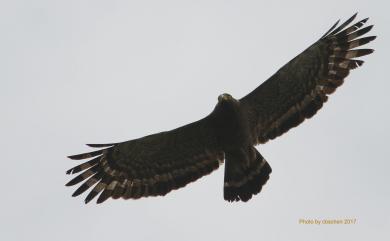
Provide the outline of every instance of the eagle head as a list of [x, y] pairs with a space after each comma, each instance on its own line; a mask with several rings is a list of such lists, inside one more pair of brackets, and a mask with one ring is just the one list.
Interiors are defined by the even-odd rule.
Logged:
[[236, 101], [230, 94], [224, 93], [218, 96], [218, 102], [234, 101]]
[[229, 110], [236, 110], [233, 112], [236, 112], [240, 107], [239, 108], [240, 104], [239, 101], [232, 97], [230, 94], [225, 93], [218, 96], [218, 102], [216, 106], [218, 108], [222, 110], [228, 111]]

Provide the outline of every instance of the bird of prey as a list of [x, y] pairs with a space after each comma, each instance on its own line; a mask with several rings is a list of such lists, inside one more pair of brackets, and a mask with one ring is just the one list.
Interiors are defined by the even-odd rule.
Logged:
[[343, 82], [351, 70], [362, 65], [363, 61], [356, 58], [372, 53], [374, 49], [356, 48], [368, 43], [376, 38], [375, 36], [361, 37], [372, 29], [372, 25], [362, 28], [368, 18], [352, 24], [356, 14], [340, 25], [337, 22], [316, 42], [286, 64], [267, 80], [250, 93], [238, 100], [226, 93], [219, 96], [217, 104], [211, 113], [203, 119], [175, 129], [124, 142], [105, 144], [88, 144], [88, 146], [101, 149], [92, 152], [70, 156], [73, 160], [91, 159], [68, 170], [67, 174], [81, 173], [65, 185], [70, 186], [83, 182], [72, 195], [77, 196], [90, 188], [85, 200], [86, 204], [98, 195], [97, 203], [101, 203], [110, 198], [136, 199], [151, 196], [162, 196], [173, 190], [181, 188], [218, 168], [225, 161], [224, 180], [224, 199], [228, 201], [247, 201], [260, 192], [263, 186], [267, 181], [272, 170], [268, 163], [254, 146], [276, 138], [314, 115], [321, 108], [328, 98]]

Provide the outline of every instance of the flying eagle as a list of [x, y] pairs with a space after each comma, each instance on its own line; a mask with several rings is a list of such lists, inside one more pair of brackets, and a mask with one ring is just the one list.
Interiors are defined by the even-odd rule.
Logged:
[[361, 37], [372, 29], [372, 25], [361, 28], [367, 21], [368, 17], [348, 27], [355, 18], [357, 13], [341, 25], [337, 22], [316, 42], [281, 68], [266, 81], [246, 96], [237, 100], [229, 94], [221, 94], [213, 111], [203, 119], [170, 131], [163, 132], [124, 142], [107, 144], [88, 144], [88, 146], [101, 149], [92, 152], [70, 156], [70, 159], [79, 160], [88, 158], [92, 159], [68, 170], [67, 174], [81, 173], [65, 185], [70, 186], [84, 182], [72, 195], [77, 196], [91, 188], [85, 200], [86, 204], [100, 193], [96, 203], [101, 203], [110, 198], [136, 199], [151, 196], [162, 196], [173, 190], [181, 188], [218, 168], [225, 160], [224, 185], [224, 199], [228, 201], [247, 201], [260, 191], [269, 178], [271, 167], [254, 146], [276, 138], [311, 117], [321, 108], [328, 98], [343, 82], [350, 70], [362, 65], [363, 61], [355, 58], [370, 54], [374, 49], [355, 49], [377, 38], [375, 36]]

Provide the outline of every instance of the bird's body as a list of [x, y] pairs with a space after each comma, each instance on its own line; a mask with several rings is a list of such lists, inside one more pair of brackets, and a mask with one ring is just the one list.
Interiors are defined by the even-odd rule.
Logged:
[[241, 105], [239, 100], [234, 99], [230, 94], [223, 94], [218, 97], [218, 102], [213, 112], [208, 116], [213, 124], [213, 129], [216, 131], [217, 141], [225, 156], [224, 194], [224, 198], [229, 201], [236, 201], [241, 200], [246, 201], [250, 199], [253, 194], [257, 194], [268, 179], [271, 172], [271, 168], [265, 160], [254, 147], [256, 139], [251, 132], [249, 119], [247, 115], [248, 111]]
[[214, 123], [214, 127], [216, 131], [216, 135], [224, 151], [234, 149], [238, 146], [243, 146], [252, 145], [253, 139], [249, 128], [249, 124], [248, 119], [246, 115], [247, 113], [240, 104], [239, 100], [234, 99], [231, 95], [227, 94], [223, 94], [218, 98], [218, 102], [213, 112], [208, 116]]
[[224, 186], [224, 199], [228, 201], [247, 201], [254, 195], [260, 192], [272, 171], [269, 165], [254, 146], [258, 144], [262, 144], [281, 135], [311, 117], [321, 108], [328, 98], [343, 82], [350, 70], [362, 65], [363, 61], [354, 58], [372, 53], [373, 49], [354, 49], [375, 39], [374, 36], [358, 38], [371, 30], [372, 26], [361, 28], [367, 19], [361, 21], [347, 27], [355, 18], [356, 14], [336, 28], [338, 22], [319, 40], [280, 69], [266, 81], [242, 99], [235, 99], [229, 94], [221, 94], [213, 111], [203, 119], [170, 131], [163, 132], [124, 142], [108, 144], [89, 144], [90, 147], [103, 148], [97, 151], [71, 156], [69, 158], [78, 160], [88, 158], [93, 159], [67, 170], [68, 174], [84, 171], [66, 184], [70, 186], [85, 181], [72, 195], [77, 196], [92, 187], [85, 200], [87, 203], [99, 194], [97, 202], [102, 202], [110, 198], [136, 199], [142, 197], [164, 195], [172, 190], [180, 188], [218, 168], [221, 163], [225, 162]]

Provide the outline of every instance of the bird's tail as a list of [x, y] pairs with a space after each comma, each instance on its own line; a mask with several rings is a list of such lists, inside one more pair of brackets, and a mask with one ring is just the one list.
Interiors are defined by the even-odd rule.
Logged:
[[237, 201], [247, 201], [262, 190], [262, 186], [266, 183], [272, 170], [270, 166], [257, 150], [253, 148], [256, 155], [253, 159], [249, 161], [249, 165], [241, 160], [238, 160], [234, 158], [230, 160], [226, 159], [225, 173], [224, 180], [224, 199], [230, 202]]

